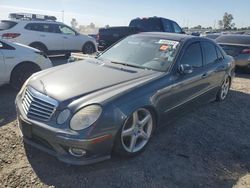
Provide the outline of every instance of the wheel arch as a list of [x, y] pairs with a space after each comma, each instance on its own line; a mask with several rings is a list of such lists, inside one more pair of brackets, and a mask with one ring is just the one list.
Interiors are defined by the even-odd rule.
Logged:
[[96, 46], [94, 42], [90, 40], [88, 40], [83, 44], [82, 48], [82, 52], [86, 44], [92, 44], [94, 46], [95, 50], [96, 53], [97, 49]]
[[9, 80], [9, 84], [11, 81], [12, 77], [15, 70], [22, 66], [27, 64], [35, 66], [40, 70], [42, 70], [40, 66], [35, 63], [31, 61], [23, 61], [19, 63], [12, 68]]
[[32, 47], [32, 45], [40, 45], [44, 47], [47, 52], [48, 50], [48, 49], [46, 45], [42, 42], [38, 41], [35, 41], [31, 43], [30, 42], [29, 46]]

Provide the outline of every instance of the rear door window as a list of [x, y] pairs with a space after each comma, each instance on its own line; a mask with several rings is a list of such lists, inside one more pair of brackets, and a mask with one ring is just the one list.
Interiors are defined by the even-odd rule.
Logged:
[[25, 29], [29, 30], [42, 32], [55, 33], [55, 29], [54, 24], [38, 23], [30, 23], [26, 25], [25, 28]]
[[202, 67], [202, 54], [201, 47], [199, 42], [196, 42], [188, 46], [183, 56], [182, 55], [181, 64], [187, 64], [193, 67], [193, 68], [197, 68]]
[[17, 23], [18, 22], [10, 21], [6, 21], [2, 20], [4, 21], [0, 21], [0, 30], [7, 30], [13, 28]]
[[174, 32], [177, 33], [182, 33], [182, 30], [177, 23], [173, 22], [172, 21]]
[[163, 27], [165, 32], [172, 32], [171, 22], [169, 20], [163, 19], [162, 18]]
[[217, 55], [216, 46], [210, 42], [202, 42], [202, 46], [204, 53], [205, 63], [206, 64], [204, 65], [211, 64], [215, 63], [218, 58]]

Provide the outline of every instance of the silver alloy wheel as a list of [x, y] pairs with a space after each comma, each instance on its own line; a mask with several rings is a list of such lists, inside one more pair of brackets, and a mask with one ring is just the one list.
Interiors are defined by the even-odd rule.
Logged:
[[224, 81], [221, 87], [221, 98], [223, 101], [226, 97], [228, 93], [230, 85], [230, 81], [228, 76]]
[[126, 151], [130, 153], [134, 153], [139, 151], [143, 149], [144, 147], [148, 142], [150, 137], [151, 137], [153, 126], [153, 118], [149, 110], [148, 110], [144, 108], [140, 108], [133, 113], [132, 116], [127, 119], [123, 126], [121, 134], [121, 141], [123, 146]]

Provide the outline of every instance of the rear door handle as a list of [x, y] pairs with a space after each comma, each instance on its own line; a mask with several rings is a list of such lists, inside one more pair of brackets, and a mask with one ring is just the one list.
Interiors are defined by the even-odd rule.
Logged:
[[67, 39], [69, 38], [65, 36], [62, 38]]
[[45, 37], [45, 35], [41, 34], [40, 37]]
[[204, 78], [208, 77], [208, 73], [204, 73], [203, 75], [202, 73], [202, 78]]

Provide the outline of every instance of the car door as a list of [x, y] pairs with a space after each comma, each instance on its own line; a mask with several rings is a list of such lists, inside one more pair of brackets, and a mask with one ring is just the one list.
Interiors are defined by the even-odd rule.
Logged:
[[84, 43], [83, 42], [81, 39], [79, 34], [75, 31], [69, 27], [65, 25], [61, 24], [62, 25], [58, 25], [58, 28], [61, 35], [61, 40], [63, 43], [64, 50], [71, 51], [77, 50], [81, 50], [81, 47], [82, 49]]
[[49, 51], [54, 51], [61, 50], [63, 44], [59, 34], [55, 32], [55, 28], [53, 23], [29, 23], [25, 26], [27, 37], [29, 36], [32, 39], [29, 41], [33, 41], [31, 43], [35, 42], [39, 42], [45, 45]]
[[223, 61], [224, 60], [223, 56], [217, 46], [212, 43], [208, 41], [202, 41], [201, 43], [204, 59], [204, 68], [206, 72], [206, 76], [209, 83], [209, 88], [207, 89], [211, 89], [215, 88], [220, 85], [222, 80], [223, 80], [225, 74]]
[[3, 52], [2, 54], [3, 43], [0, 42], [0, 85], [2, 85], [6, 80], [7, 75], [6, 74], [6, 69], [4, 59]]
[[184, 49], [184, 52], [179, 62], [176, 62], [176, 67], [179, 67], [181, 65], [188, 65], [192, 67], [192, 72], [187, 74], [183, 74], [178, 71], [178, 68], [172, 73], [173, 75], [171, 79], [173, 84], [164, 88], [159, 92], [164, 96], [160, 102], [161, 110], [163, 113], [167, 113], [189, 102], [203, 94], [207, 89], [207, 80], [204, 76], [205, 73], [203, 65], [203, 56], [200, 44], [199, 42], [193, 42]]

